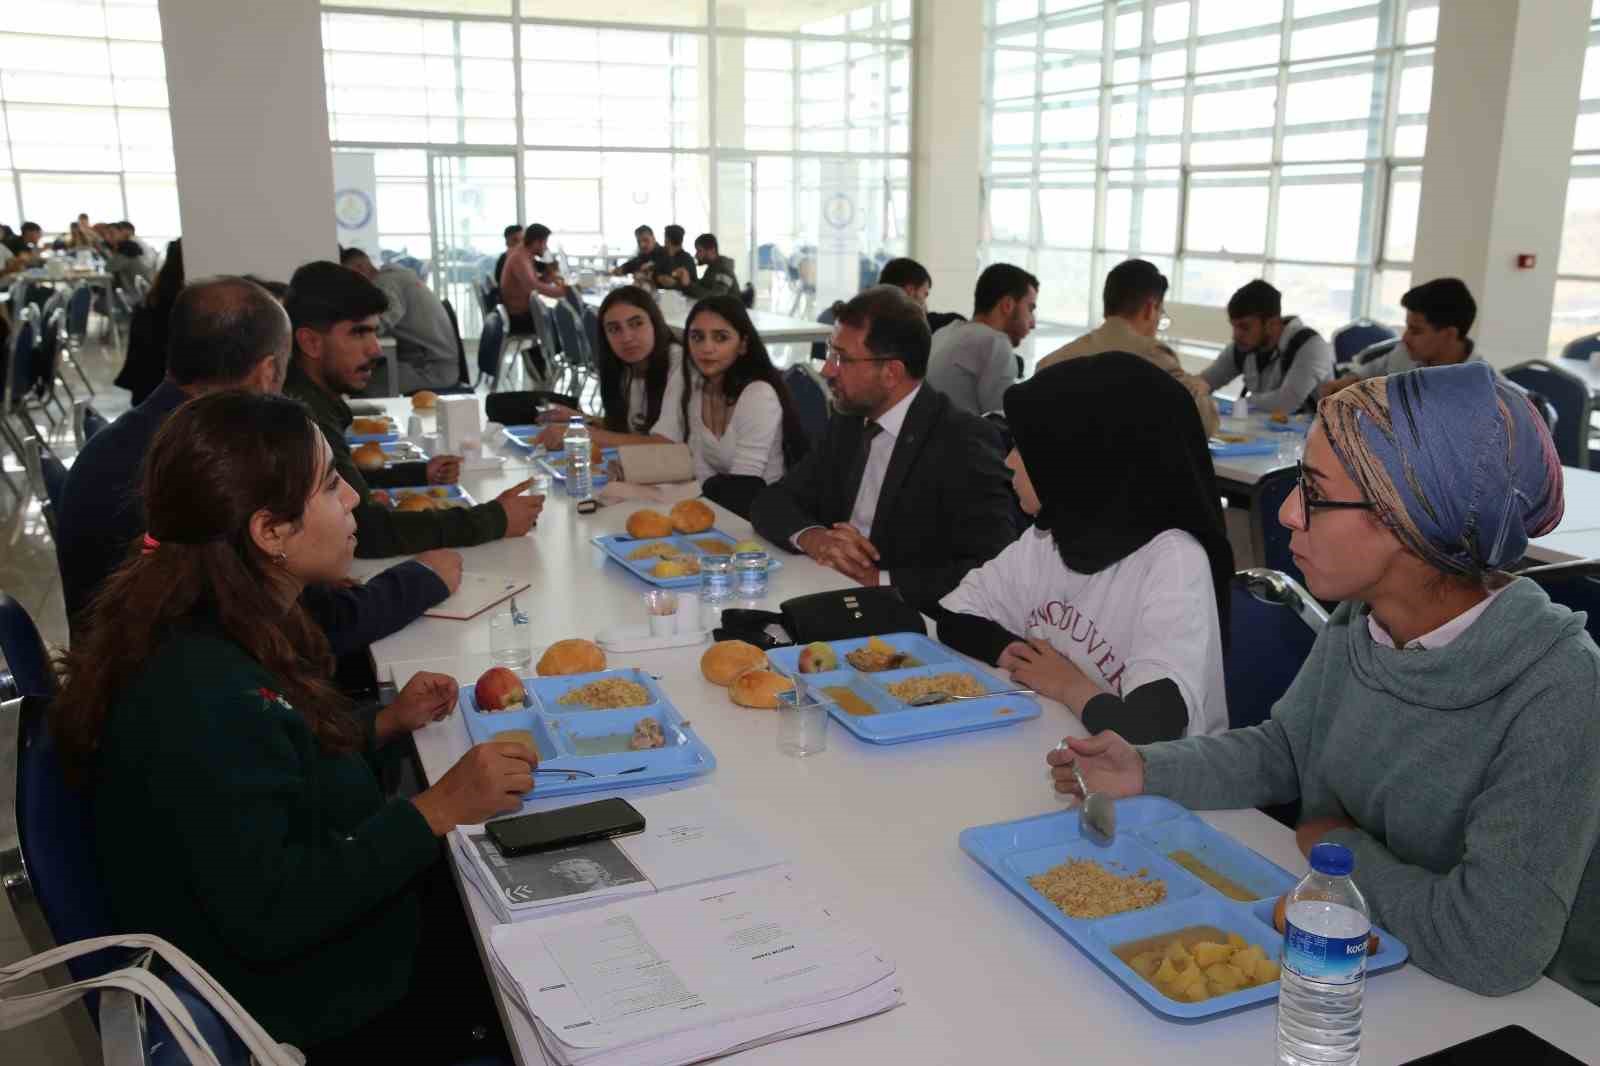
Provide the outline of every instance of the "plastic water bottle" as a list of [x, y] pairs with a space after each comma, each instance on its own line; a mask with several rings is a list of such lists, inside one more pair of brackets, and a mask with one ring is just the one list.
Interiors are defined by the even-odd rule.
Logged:
[[568, 465], [568, 476], [566, 482], [567, 496], [581, 500], [592, 498], [591, 449], [590, 435], [582, 417], [572, 417], [563, 438], [563, 452]]
[[1288, 894], [1278, 1013], [1277, 1062], [1286, 1066], [1340, 1066], [1359, 1062], [1363, 987], [1371, 922], [1368, 906], [1350, 877], [1355, 863], [1351, 852], [1342, 845], [1326, 843], [1315, 846], [1310, 853], [1311, 872]]

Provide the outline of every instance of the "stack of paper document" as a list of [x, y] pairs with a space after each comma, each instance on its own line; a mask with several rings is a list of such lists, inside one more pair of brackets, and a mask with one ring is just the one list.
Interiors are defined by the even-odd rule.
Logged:
[[490, 935], [490, 960], [507, 993], [530, 1017], [548, 1057], [565, 1065], [674, 1066], [726, 1054], [886, 1011], [902, 1001], [895, 968], [875, 947], [828, 908], [786, 866], [528, 923], [497, 926]]
[[[504, 857], [481, 826], [459, 827], [449, 839], [460, 860], [460, 869], [503, 923], [550, 915], [611, 900], [713, 880], [778, 864], [783, 857], [736, 819], [714, 786], [704, 786], [631, 799], [646, 820], [644, 833], [581, 844], [559, 850]], [[574, 802], [587, 802], [591, 797], [578, 797]]]

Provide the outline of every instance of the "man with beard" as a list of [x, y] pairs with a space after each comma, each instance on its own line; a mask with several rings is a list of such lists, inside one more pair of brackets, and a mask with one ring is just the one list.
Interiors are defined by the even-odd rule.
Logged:
[[528, 480], [504, 491], [493, 501], [468, 508], [397, 512], [371, 499], [369, 484], [392, 486], [451, 483], [457, 479], [459, 458], [440, 455], [426, 463], [392, 463], [365, 473], [357, 467], [345, 435], [354, 418], [343, 397], [361, 392], [368, 384], [381, 351], [377, 336], [380, 315], [389, 307], [386, 295], [364, 277], [333, 262], [306, 263], [294, 273], [285, 305], [293, 330], [293, 353], [282, 392], [306, 404], [329, 443], [338, 473], [362, 498], [355, 511], [358, 557], [377, 558], [447, 547], [467, 547], [497, 539], [523, 536], [535, 525], [545, 497], [527, 495]]
[[957, 410], [943, 394], [923, 384], [932, 339], [924, 313], [898, 287], [879, 285], [861, 292], [838, 312], [823, 371], [833, 396], [835, 411], [821, 445], [756, 499], [751, 522], [764, 537], [841, 572], [862, 585], [895, 585], [907, 602], [920, 609], [934, 606], [969, 570], [986, 562], [1017, 537], [1011, 497], [997, 432], [980, 418]]

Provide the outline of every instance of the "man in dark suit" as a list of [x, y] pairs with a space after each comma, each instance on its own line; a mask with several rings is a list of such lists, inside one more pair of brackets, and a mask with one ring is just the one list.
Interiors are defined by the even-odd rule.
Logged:
[[898, 287], [880, 285], [861, 292], [838, 312], [824, 368], [836, 409], [821, 445], [756, 499], [751, 517], [756, 530], [773, 542], [805, 554], [864, 585], [893, 584], [913, 606], [926, 609], [956, 586], [967, 571], [987, 561], [1017, 537], [1008, 482], [996, 431], [981, 419], [957, 410], [944, 395], [923, 383], [932, 339], [924, 313]]

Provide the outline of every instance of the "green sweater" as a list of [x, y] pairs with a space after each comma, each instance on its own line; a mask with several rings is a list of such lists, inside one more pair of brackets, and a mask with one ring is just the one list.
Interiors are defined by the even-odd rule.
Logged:
[[[498, 502], [483, 503], [469, 509], [457, 508], [423, 512], [396, 512], [371, 501], [369, 485], [352, 458], [352, 451], [344, 435], [354, 418], [345, 400], [316, 384], [301, 368], [297, 359], [292, 357], [283, 387], [284, 394], [301, 401], [310, 411], [330, 445], [338, 472], [361, 497], [354, 513], [357, 523], [357, 555], [366, 558], [381, 558], [442, 548], [470, 547], [504, 537], [507, 525], [505, 512]], [[420, 485], [427, 475], [421, 470], [409, 484]]]
[[1258, 806], [1301, 800], [1305, 820], [1346, 815], [1361, 828], [1335, 830], [1325, 837], [1354, 851], [1356, 880], [1375, 919], [1409, 945], [1414, 961], [1429, 973], [1483, 995], [1505, 994], [1528, 986], [1544, 973], [1592, 1001], [1600, 1002], [1600, 769], [1600, 652], [1584, 631], [1584, 616], [1551, 603], [1539, 585], [1522, 578], [1505, 589], [1466, 631], [1440, 650], [1397, 650], [1372, 641], [1366, 607], [1346, 602], [1335, 611], [1290, 689], [1261, 726], [1143, 747], [1146, 789], [1198, 809]]
[[281, 684], [237, 645], [203, 626], [167, 639], [111, 708], [94, 771], [95, 850], [118, 928], [161, 935], [194, 957], [278, 1039], [304, 1046], [347, 1033], [401, 999], [408, 986], [419, 933], [419, 905], [412, 881], [440, 856], [439, 844], [413, 803], [383, 797], [368, 754], [332, 755], [321, 751], [301, 716], [277, 696]]

